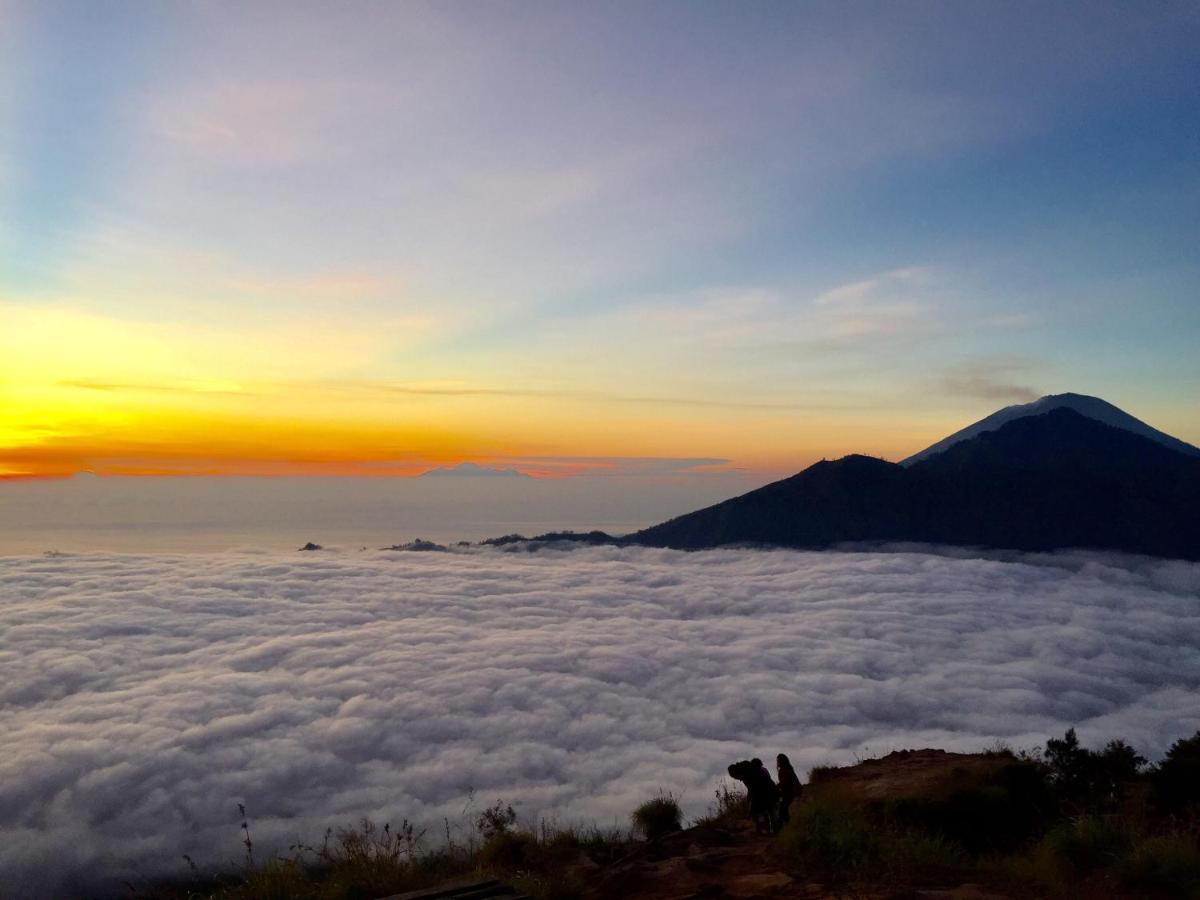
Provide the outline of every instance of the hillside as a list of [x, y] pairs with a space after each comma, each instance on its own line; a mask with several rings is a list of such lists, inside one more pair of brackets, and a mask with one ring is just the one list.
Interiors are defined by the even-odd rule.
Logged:
[[[590, 900], [619, 897], [629, 900], [687, 900], [693, 898], [823, 898], [847, 896], [866, 898], [895, 897], [902, 886], [912, 892], [903, 895], [914, 898], [973, 898], [1018, 896], [963, 879], [962, 874], [931, 860], [898, 868], [879, 867], [868, 873], [852, 865], [830, 870], [805, 856], [790, 833], [773, 839], [758, 835], [745, 818], [732, 812], [636, 847], [625, 858], [596, 872], [585, 895]], [[928, 749], [896, 752], [851, 767], [817, 770], [818, 780], [807, 787], [795, 811], [802, 821], [833, 802], [847, 819], [889, 806], [926, 803], [961, 787], [1001, 787], [1014, 771], [1029, 765], [1005, 754], [964, 754]]]
[[1112, 740], [1099, 749], [1087, 749], [1071, 730], [1041, 747], [1017, 753], [1002, 747], [974, 754], [937, 749], [899, 750], [846, 767], [814, 767], [790, 809], [790, 821], [775, 832], [757, 832], [749, 821], [746, 794], [723, 783], [707, 813], [685, 827], [676, 797], [661, 791], [632, 812], [633, 830], [546, 822], [520, 824], [512, 806], [500, 801], [476, 813], [476, 834], [464, 843], [450, 838], [441, 846], [420, 850], [423, 831], [406, 821], [393, 831], [364, 820], [358, 826], [329, 832], [320, 847], [301, 845], [258, 866], [248, 856], [246, 869], [207, 879], [197, 873], [169, 884], [160, 882], [133, 896], [174, 900], [370, 900], [663, 900], [817, 898], [996, 900], [1036, 897], [1062, 899], [1200, 898], [1200, 732], [1175, 742], [1153, 766], [1125, 741]]

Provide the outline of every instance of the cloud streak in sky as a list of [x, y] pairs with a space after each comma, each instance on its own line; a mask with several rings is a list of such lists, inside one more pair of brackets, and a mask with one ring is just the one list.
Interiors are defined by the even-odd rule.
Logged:
[[537, 553], [110, 556], [0, 558], [0, 705], [7, 725], [0, 737], [0, 880], [31, 896], [61, 895], [113, 877], [182, 872], [181, 853], [214, 864], [237, 857], [235, 803], [247, 803], [259, 847], [280, 847], [366, 815], [382, 820], [459, 818], [467, 794], [512, 800], [526, 820], [545, 814], [621, 822], [636, 803], [662, 786], [681, 793], [689, 812], [699, 812], [730, 759], [787, 751], [799, 766], [849, 761], [856, 751], [911, 746], [976, 749], [998, 738], [1024, 747], [1075, 724], [1088, 743], [1121, 736], [1151, 756], [1199, 726], [1200, 565], [1083, 555], [994, 560], [915, 553], [679, 552], [602, 549]]

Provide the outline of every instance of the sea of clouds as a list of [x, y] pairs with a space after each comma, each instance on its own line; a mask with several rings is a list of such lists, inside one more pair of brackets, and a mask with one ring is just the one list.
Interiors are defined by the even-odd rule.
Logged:
[[1200, 726], [1200, 564], [1082, 554], [977, 558], [968, 553], [725, 551], [686, 553], [633, 547], [536, 552], [99, 555], [0, 558], [0, 882], [4, 896], [70, 896], [163, 874], [183, 875], [187, 853], [207, 871], [240, 857], [237, 803], [246, 804], [257, 853], [319, 839], [326, 828], [362, 818], [468, 828], [470, 811], [502, 797], [523, 817], [624, 824], [632, 807], [662, 787], [682, 795], [688, 813], [702, 813], [730, 760], [788, 752], [798, 769], [916, 745], [975, 750], [1001, 740], [1030, 747], [1074, 724], [1088, 744], [1123, 736], [1151, 758]]

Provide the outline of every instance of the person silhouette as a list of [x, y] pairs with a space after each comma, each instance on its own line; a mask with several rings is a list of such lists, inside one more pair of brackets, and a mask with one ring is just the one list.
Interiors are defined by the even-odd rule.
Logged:
[[778, 792], [769, 772], [760, 759], [756, 758], [748, 761], [743, 760], [728, 766], [729, 775], [746, 785], [751, 818], [754, 822], [756, 831], [769, 834], [775, 832], [775, 816], [778, 804]]
[[786, 754], [781, 753], [776, 756], [779, 796], [779, 807], [776, 822], [776, 827], [781, 830], [785, 824], [789, 821], [790, 815], [789, 807], [793, 800], [800, 795], [802, 786]]

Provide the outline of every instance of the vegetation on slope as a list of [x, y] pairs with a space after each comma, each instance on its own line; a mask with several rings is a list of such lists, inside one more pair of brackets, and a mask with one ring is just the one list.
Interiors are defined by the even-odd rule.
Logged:
[[631, 814], [632, 831], [520, 823], [513, 807], [500, 801], [474, 815], [467, 838], [454, 841], [448, 822], [436, 843], [409, 823], [380, 828], [369, 822], [327, 833], [319, 847], [292, 846], [288, 854], [268, 860], [256, 858], [249, 823], [243, 822], [244, 870], [208, 878], [196, 871], [174, 883], [149, 885], [135, 896], [199, 900], [273, 900], [277, 898], [365, 900], [455, 881], [494, 877], [539, 898], [656, 897], [681, 889], [716, 890], [753, 883], [761, 896], [868, 896], [981, 883], [997, 896], [1200, 898], [1200, 733], [1175, 743], [1162, 761], [1151, 767], [1127, 742], [1115, 741], [1096, 751], [1082, 746], [1072, 730], [1036, 751], [1013, 752], [1005, 747], [971, 755], [934, 750], [900, 751], [843, 768], [814, 768], [783, 832], [773, 837], [756, 836], [748, 825], [745, 795], [723, 783], [708, 814], [684, 831], [677, 799], [661, 790]]

